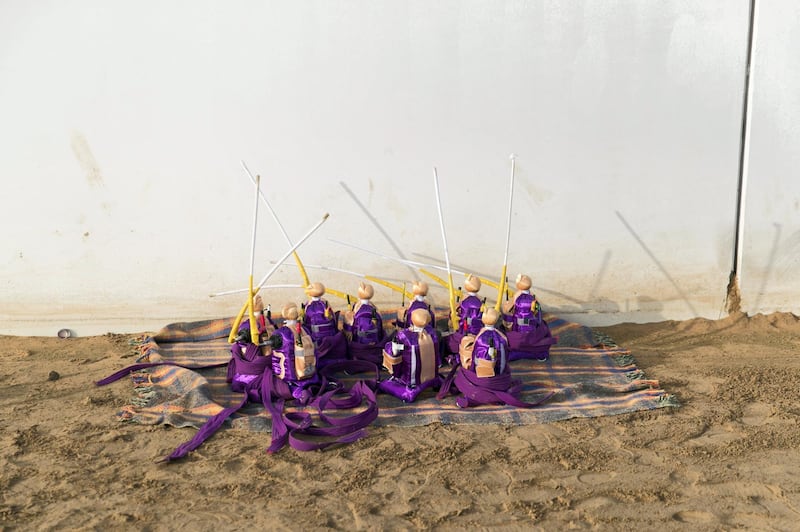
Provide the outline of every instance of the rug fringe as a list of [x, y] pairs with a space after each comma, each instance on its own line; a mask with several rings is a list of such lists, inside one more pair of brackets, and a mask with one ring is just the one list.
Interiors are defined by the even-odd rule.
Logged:
[[611, 357], [617, 366], [625, 366], [632, 365], [635, 361], [632, 355], [626, 354], [614, 356]]
[[130, 401], [132, 405], [139, 407], [146, 407], [154, 405], [154, 400], [158, 395], [151, 387], [148, 391], [138, 392], [137, 390], [137, 396], [132, 398]]
[[629, 372], [626, 372], [625, 375], [626, 379], [630, 382], [631, 381], [640, 380], [644, 378], [645, 377], [645, 373], [641, 370], [637, 369]]
[[678, 400], [673, 394], [665, 393], [658, 398], [659, 404], [662, 407], [679, 407], [681, 406]]

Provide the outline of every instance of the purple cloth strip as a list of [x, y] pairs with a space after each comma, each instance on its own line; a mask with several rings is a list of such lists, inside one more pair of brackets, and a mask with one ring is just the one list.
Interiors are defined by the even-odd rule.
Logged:
[[371, 362], [377, 365], [382, 363], [382, 353], [386, 340], [384, 339], [377, 343], [363, 344], [355, 342], [350, 342], [348, 345], [348, 352], [350, 357], [355, 360], [362, 360]]
[[316, 360], [316, 366], [318, 370], [335, 361], [345, 360], [347, 355], [347, 340], [343, 333], [340, 331], [333, 335], [321, 338], [315, 347]]
[[406, 403], [413, 403], [421, 393], [427, 389], [440, 387], [441, 382], [441, 378], [437, 376], [431, 379], [425, 383], [411, 388], [397, 380], [391, 378], [381, 381], [378, 386], [379, 390], [395, 397]]
[[532, 403], [524, 402], [517, 398], [513, 392], [518, 393], [521, 388], [518, 381], [513, 381], [510, 374], [503, 374], [498, 376], [482, 378], [460, 366], [456, 368], [453, 383], [463, 395], [456, 399], [456, 404], [461, 408], [486, 404], [505, 404], [521, 408], [531, 408], [541, 404], [551, 397], [554, 393], [549, 393], [539, 400]]
[[510, 350], [519, 351], [525, 351], [556, 344], [558, 339], [552, 336], [548, 327], [544, 324], [532, 332], [524, 333], [525, 332], [507, 331], [506, 334]]
[[[363, 429], [377, 418], [378, 412], [377, 400], [374, 392], [369, 385], [377, 380], [378, 369], [376, 365], [363, 361], [336, 361], [327, 365], [323, 372], [323, 384], [327, 382], [327, 377], [332, 375], [336, 370], [345, 370], [351, 372], [369, 372], [374, 374], [374, 379], [359, 381], [351, 388], [347, 389], [340, 384], [338, 388], [325, 392], [314, 401], [321, 420], [330, 426], [314, 426], [310, 414], [306, 412], [284, 413], [285, 397], [277, 387], [283, 382], [275, 377], [265, 378], [262, 384], [262, 400], [272, 418], [272, 440], [267, 450], [268, 453], [275, 453], [288, 443], [293, 448], [300, 451], [319, 450], [335, 444], [353, 442], [367, 435]], [[326, 407], [331, 406], [335, 409], [354, 408], [362, 404], [366, 399], [367, 409], [351, 416], [333, 417], [325, 413]], [[332, 438], [325, 441], [307, 441], [302, 436]], [[346, 397], [339, 399], [334, 396], [342, 394]], [[272, 400], [277, 396], [277, 401]]]

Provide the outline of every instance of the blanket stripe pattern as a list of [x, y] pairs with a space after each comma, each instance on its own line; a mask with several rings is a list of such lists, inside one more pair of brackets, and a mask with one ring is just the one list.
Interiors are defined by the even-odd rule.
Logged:
[[[544, 315], [553, 335], [559, 338], [558, 344], [552, 347], [548, 361], [518, 360], [510, 362], [513, 377], [525, 383], [520, 400], [534, 402], [544, 394], [554, 394], [537, 408], [521, 409], [505, 405], [487, 405], [466, 409], [456, 407], [454, 395], [438, 401], [433, 390], [426, 391], [413, 403], [405, 403], [387, 394], [379, 394], [379, 414], [374, 426], [419, 426], [438, 422], [444, 424], [523, 424], [544, 423], [578, 417], [597, 417], [679, 405], [674, 397], [659, 387], [658, 381], [649, 379], [637, 367], [629, 351], [596, 334], [590, 328], [550, 315]], [[169, 361], [180, 365], [158, 366], [131, 373], [135, 397], [116, 414], [119, 420], [149, 425], [166, 424], [178, 427], [199, 427], [222, 409], [240, 403], [241, 396], [231, 391], [225, 379], [226, 367], [189, 369], [224, 363], [230, 359], [230, 345], [227, 340], [232, 318], [170, 324], [153, 336], [142, 337], [138, 347], [141, 353], [136, 362]], [[230, 420], [232, 427], [255, 431], [270, 431], [270, 419], [261, 405], [249, 404]], [[384, 315], [384, 323], [390, 323], [395, 313], [390, 311]], [[346, 379], [356, 379], [359, 375], [341, 376]], [[300, 409], [289, 405], [287, 411]]]

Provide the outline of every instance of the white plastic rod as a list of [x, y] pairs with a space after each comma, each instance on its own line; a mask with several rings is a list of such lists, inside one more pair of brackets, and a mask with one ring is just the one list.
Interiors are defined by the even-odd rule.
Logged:
[[[304, 288], [300, 285], [294, 284], [277, 284], [275, 285], [265, 285], [261, 288], [266, 289], [279, 289], [300, 288]], [[210, 294], [209, 297], [216, 297], [228, 295], [233, 294], [244, 293], [248, 292], [249, 288], [244, 288], [240, 289], [237, 289], [225, 291], [214, 294]]]
[[322, 219], [314, 226], [297, 242], [293, 245], [289, 251], [287, 251], [283, 257], [277, 261], [273, 268], [266, 274], [258, 284], [254, 292], [257, 292], [283, 263], [285, 261], [294, 253], [296, 249], [316, 231], [329, 217], [329, 213], [325, 213]]

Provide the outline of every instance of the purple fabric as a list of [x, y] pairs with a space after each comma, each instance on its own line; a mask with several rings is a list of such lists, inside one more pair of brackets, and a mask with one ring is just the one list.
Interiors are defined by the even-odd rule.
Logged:
[[383, 328], [383, 322], [380, 314], [372, 304], [364, 303], [356, 311], [353, 317], [353, 325], [345, 328], [352, 334], [352, 339], [350, 343], [365, 344], [374, 344], [384, 341], [385, 335]]
[[[283, 374], [283, 379], [288, 382], [298, 381], [298, 377], [295, 364], [295, 343], [297, 338], [296, 333], [289, 325], [285, 325], [277, 329], [274, 334], [281, 337], [281, 346], [273, 350], [273, 352], [282, 354], [284, 356], [272, 356], [272, 371], [275, 375], [279, 375]], [[294, 327], [300, 327], [304, 330], [305, 334], [311, 334], [297, 322]]]
[[198, 431], [193, 438], [177, 447], [171, 454], [160, 461], [173, 461], [184, 457], [190, 452], [197, 448], [220, 428], [225, 420], [243, 407], [248, 401], [249, 394], [244, 394], [241, 403], [235, 406], [226, 408], [208, 420]]
[[421, 309], [428, 311], [430, 318], [430, 325], [435, 326], [436, 318], [435, 320], [435, 315], [429, 304], [424, 300], [417, 300], [415, 297], [411, 302], [403, 314], [403, 319], [397, 321], [397, 327], [402, 329], [411, 326], [411, 315], [414, 310]]
[[504, 315], [504, 320], [511, 323], [511, 331], [527, 333], [533, 331], [544, 324], [540, 307], [534, 295], [524, 292], [517, 295], [511, 314]]
[[392, 341], [386, 343], [384, 349], [388, 355], [392, 355], [392, 343], [397, 342], [404, 346], [400, 353], [401, 361], [395, 368], [393, 376], [379, 384], [380, 389], [406, 402], [413, 402], [422, 390], [432, 386], [438, 387], [441, 382], [437, 369], [441, 366], [441, 357], [438, 336], [434, 328], [429, 325], [425, 327], [426, 334], [430, 335], [433, 345], [435, 359], [434, 363], [436, 370], [433, 377], [427, 381], [421, 382], [422, 374], [422, 367], [419, 350], [419, 333], [415, 332], [409, 328], [398, 331]]
[[521, 408], [531, 408], [542, 404], [552, 396], [552, 392], [545, 395], [537, 401], [532, 403], [522, 401], [517, 398], [522, 388], [522, 383], [517, 380], [512, 380], [510, 372], [493, 377], [479, 378], [475, 373], [457, 364], [448, 376], [437, 395], [438, 400], [444, 399], [454, 386], [461, 394], [456, 400], [457, 406], [464, 408], [488, 404], [504, 404]]
[[[401, 353], [401, 361], [394, 373], [394, 377], [401, 382], [409, 386], [419, 386], [425, 384], [420, 381], [422, 368], [421, 367], [419, 349], [419, 334], [410, 329], [404, 329], [397, 332], [392, 342], [386, 342], [384, 350], [387, 354], [392, 355], [392, 343], [395, 342], [402, 344], [404, 347]], [[441, 367], [441, 357], [438, 342], [438, 336], [435, 330], [431, 326], [426, 326], [425, 331], [430, 336], [433, 343], [435, 358], [435, 368]]]
[[[372, 422], [378, 415], [377, 399], [367, 383], [371, 381], [359, 381], [350, 389], [342, 387], [326, 392], [315, 401], [320, 418], [329, 426], [315, 426], [310, 414], [306, 412], [284, 413], [285, 400], [289, 391], [279, 379], [271, 375], [262, 382], [263, 404], [271, 415], [272, 421], [272, 441], [266, 452], [275, 453], [287, 444], [298, 450], [319, 450], [335, 444], [348, 443], [358, 440], [366, 435], [364, 428]], [[350, 416], [340, 417], [329, 417], [325, 412], [329, 404], [336, 409], [357, 407], [365, 401], [367, 405], [366, 410]], [[356, 363], [352, 368], [357, 371], [365, 367], [363, 363]], [[304, 436], [315, 437], [314, 441], [304, 440]], [[333, 438], [325, 441], [318, 441], [319, 437]], [[370, 365], [376, 376], [378, 367]], [[337, 394], [347, 396], [343, 399], [336, 399]], [[331, 363], [330, 370], [338, 366]]]
[[477, 334], [483, 326], [481, 319], [482, 315], [482, 307], [483, 303], [480, 298], [474, 295], [469, 295], [461, 301], [457, 309], [459, 317], [459, 324], [458, 331], [462, 333]]
[[326, 300], [322, 299], [312, 300], [306, 303], [304, 307], [303, 324], [309, 331], [311, 337], [315, 344], [325, 338], [337, 334], [338, 330], [337, 328], [338, 318], [337, 314], [333, 312]]
[[262, 373], [268, 362], [270, 357], [265, 357], [262, 352], [260, 347], [250, 342], [233, 342], [230, 349], [232, 357], [229, 366], [228, 376], [229, 376], [228, 382], [231, 382], [231, 376], [237, 373], [244, 374], [258, 374]]
[[316, 345], [317, 370], [318, 370], [334, 362], [346, 360], [348, 346], [346, 337], [343, 332], [339, 331], [333, 335], [322, 338]]
[[380, 314], [373, 305], [366, 303], [360, 306], [354, 315], [352, 326], [345, 324], [344, 329], [350, 333], [351, 338], [347, 343], [347, 353], [350, 358], [356, 360], [365, 360], [381, 365], [383, 344], [387, 341], [386, 334], [383, 328], [383, 321]]
[[470, 368], [465, 368], [475, 372], [476, 359], [488, 360], [493, 363], [497, 375], [508, 373], [510, 375], [510, 369], [508, 365], [508, 360], [509, 352], [508, 341], [505, 335], [496, 329], [486, 327], [481, 329], [476, 337], [473, 352], [472, 364]]
[[364, 344], [353, 342], [348, 343], [348, 355], [352, 360], [369, 361], [379, 366], [382, 362], [382, 355], [384, 343]]
[[547, 323], [543, 321], [541, 326], [528, 333], [509, 331], [506, 334], [509, 344], [509, 360], [527, 359], [544, 360], [548, 359], [551, 346], [557, 343], [558, 337], [553, 337]]
[[262, 376], [268, 369], [270, 365], [271, 357], [263, 355], [260, 347], [250, 343], [235, 342], [231, 347], [232, 356], [228, 366], [227, 379], [233, 391], [245, 393], [250, 401], [259, 402], [260, 398], [259, 389]]
[[407, 403], [414, 402], [421, 392], [429, 388], [438, 388], [441, 384], [441, 379], [438, 375], [433, 379], [429, 380], [422, 385], [411, 387], [403, 383], [396, 379], [391, 378], [381, 381], [378, 386], [380, 391], [387, 393]]
[[[263, 404], [271, 416], [273, 426], [272, 439], [268, 452], [275, 452], [288, 443], [294, 448], [300, 450], [318, 450], [337, 444], [353, 442], [367, 435], [365, 428], [378, 417], [378, 406], [374, 391], [379, 375], [377, 365], [363, 361], [330, 361], [322, 377], [316, 374], [311, 378], [294, 382], [282, 380], [272, 373], [271, 356], [263, 356], [260, 347], [248, 342], [237, 342], [231, 345], [231, 358], [228, 364], [228, 380], [233, 391], [242, 393], [242, 398], [238, 405], [225, 408], [207, 420], [190, 440], [180, 445], [161, 461], [176, 461], [197, 448], [220, 428], [226, 420], [250, 401]], [[349, 389], [340, 384], [316, 397], [318, 390], [325, 390], [335, 371], [366, 372], [372, 374]], [[313, 403], [317, 408], [320, 418], [328, 426], [316, 426], [307, 412], [284, 413], [285, 401], [292, 399], [301, 404]], [[162, 365], [179, 365], [169, 362], [135, 364], [97, 382], [98, 385], [108, 384], [136, 370]], [[366, 402], [366, 409], [349, 416], [332, 416], [326, 413], [332, 409], [357, 408]], [[289, 345], [293, 347], [294, 335], [290, 329], [286, 328], [291, 338], [284, 333], [280, 335], [283, 341], [290, 340]], [[304, 437], [313, 437], [314, 441], [307, 441]], [[222, 364], [215, 364], [203, 367], [215, 367]], [[325, 437], [325, 441], [319, 441], [319, 437]]]
[[458, 355], [461, 340], [465, 335], [463, 332], [455, 331], [446, 336], [445, 346], [447, 353], [453, 355]]

